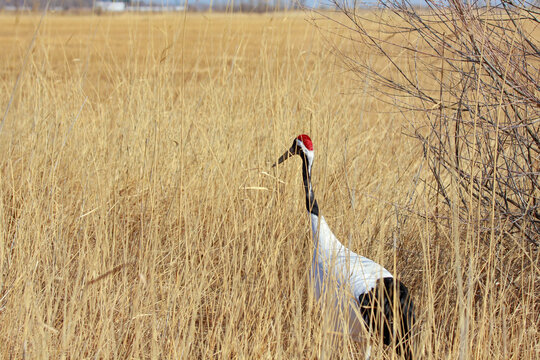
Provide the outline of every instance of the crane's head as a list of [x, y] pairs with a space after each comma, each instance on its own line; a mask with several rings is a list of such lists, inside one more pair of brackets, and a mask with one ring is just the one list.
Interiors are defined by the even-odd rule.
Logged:
[[300, 155], [307, 163], [309, 168], [311, 168], [311, 164], [313, 160], [313, 154], [314, 156], [313, 147], [313, 143], [308, 135], [302, 134], [295, 138], [292, 145], [290, 149], [285, 152], [278, 160], [277, 162], [273, 164], [273, 167], [283, 162], [293, 155]]

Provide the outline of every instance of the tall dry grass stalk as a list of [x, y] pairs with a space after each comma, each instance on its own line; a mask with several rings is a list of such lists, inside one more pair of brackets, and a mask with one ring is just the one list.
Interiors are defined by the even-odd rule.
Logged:
[[[350, 248], [383, 264], [408, 284], [418, 308], [418, 351], [427, 359], [456, 359], [464, 335], [470, 358], [533, 359], [540, 350], [538, 328], [537, 265], [510, 284], [499, 274], [486, 283], [478, 280], [500, 273], [486, 272], [485, 262], [496, 264], [498, 248], [489, 253], [476, 253], [479, 238], [469, 237], [464, 248], [454, 245], [452, 234], [412, 215], [415, 209], [432, 208], [431, 199], [416, 188], [423, 150], [401, 133], [404, 119], [385, 103], [368, 96], [374, 84], [344, 76], [327, 44], [369, 59], [370, 53], [353, 46], [328, 22], [322, 35], [304, 20], [304, 14], [246, 15], [46, 16], [29, 48], [39, 17], [0, 15], [1, 110], [13, 99], [0, 135], [0, 357], [4, 358], [356, 358], [361, 355], [356, 344], [329, 336], [307, 283], [312, 244], [304, 208], [299, 164], [292, 163], [273, 173], [268, 167], [298, 133], [309, 132], [316, 146], [314, 181], [321, 209], [337, 236]], [[468, 266], [461, 294], [456, 291], [455, 254]], [[383, 347], [377, 345], [372, 352], [373, 359], [396, 358]], [[483, 304], [480, 308], [462, 307], [474, 301]], [[516, 298], [515, 284], [525, 290]]]

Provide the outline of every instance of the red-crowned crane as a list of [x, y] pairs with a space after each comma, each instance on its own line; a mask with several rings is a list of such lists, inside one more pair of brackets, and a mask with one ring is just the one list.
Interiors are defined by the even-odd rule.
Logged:
[[[319, 212], [319, 208], [315, 198], [311, 181], [311, 173], [314, 157], [313, 144], [308, 135], [299, 135], [293, 142], [291, 148], [284, 153], [273, 166], [281, 163], [293, 155], [299, 155], [303, 161], [302, 174], [305, 191], [307, 211], [310, 215], [314, 245], [310, 276], [315, 292], [316, 298], [327, 302], [329, 293], [331, 298], [330, 302], [336, 313], [345, 314], [349, 335], [358, 342], [365, 342], [363, 334], [366, 329], [380, 337], [386, 345], [394, 345], [397, 353], [402, 355], [405, 359], [412, 359], [413, 353], [411, 345], [411, 331], [414, 321], [413, 304], [407, 288], [382, 266], [367, 258], [359, 255], [345, 247], [331, 231], [323, 216]], [[366, 357], [369, 357], [370, 346], [368, 344]], [[341, 327], [336, 321], [333, 326]]]

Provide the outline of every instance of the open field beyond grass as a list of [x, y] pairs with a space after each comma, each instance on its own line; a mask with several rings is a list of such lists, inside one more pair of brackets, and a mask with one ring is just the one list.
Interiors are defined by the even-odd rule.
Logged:
[[[46, 16], [32, 41], [40, 16], [0, 15], [0, 121], [0, 191], [0, 358], [33, 359], [221, 358], [266, 359], [363, 358], [357, 344], [333, 339], [325, 328], [307, 280], [313, 248], [298, 159], [274, 171], [269, 167], [299, 133], [309, 133], [315, 144], [314, 185], [321, 210], [337, 237], [354, 251], [378, 261], [408, 285], [417, 308], [418, 330], [417, 348], [423, 359], [457, 359], [460, 353], [471, 359], [538, 359], [540, 352], [538, 281], [538, 257], [518, 243], [510, 261], [503, 262], [499, 247], [485, 248], [474, 234], [453, 235], [446, 227], [433, 226], [415, 214], [433, 213], [435, 205], [417, 175], [423, 175], [422, 148], [405, 134], [409, 121], [391, 105], [370, 97], [374, 85], [344, 70], [332, 47], [358, 57], [370, 56], [359, 46], [326, 30], [336, 25], [319, 21], [320, 32], [306, 18], [306, 13], [264, 15], [189, 14], [141, 16]], [[393, 359], [397, 356], [378, 344], [372, 351], [372, 359]], [[463, 295], [457, 296], [456, 277], [463, 278]]]

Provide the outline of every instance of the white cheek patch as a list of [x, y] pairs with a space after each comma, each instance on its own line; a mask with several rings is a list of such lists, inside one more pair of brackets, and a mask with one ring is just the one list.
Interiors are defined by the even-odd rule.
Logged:
[[314, 151], [310, 150], [308, 150], [301, 140], [297, 139], [296, 141], [297, 145], [301, 148], [303, 152], [306, 156], [308, 161], [308, 168], [310, 174], [311, 172], [311, 166], [313, 162], [314, 156]]
[[313, 151], [306, 150], [306, 155], [308, 159], [310, 166], [313, 163], [314, 155]]

